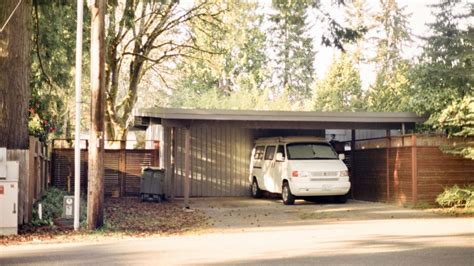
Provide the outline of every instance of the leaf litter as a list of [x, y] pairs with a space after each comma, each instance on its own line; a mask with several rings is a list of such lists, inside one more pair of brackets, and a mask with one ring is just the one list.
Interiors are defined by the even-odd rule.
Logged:
[[60, 221], [56, 221], [54, 225], [37, 227], [25, 225], [20, 228], [18, 235], [4, 236], [0, 236], [0, 245], [8, 245], [29, 242], [68, 242], [82, 240], [98, 240], [106, 238], [145, 237], [163, 235], [170, 235], [198, 231], [211, 225], [208, 219], [201, 210], [195, 210], [191, 212], [185, 212], [179, 204], [168, 202], [157, 203], [151, 202], [142, 202], [137, 198], [109, 198], [105, 200], [104, 217], [104, 227], [97, 230], [91, 231], [85, 229], [85, 224], [81, 226], [81, 230], [73, 231], [71, 223], [65, 224]]

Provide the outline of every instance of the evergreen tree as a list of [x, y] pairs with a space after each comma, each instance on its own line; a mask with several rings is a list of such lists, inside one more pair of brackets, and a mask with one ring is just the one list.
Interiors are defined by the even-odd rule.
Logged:
[[270, 16], [270, 20], [273, 24], [270, 30], [272, 37], [272, 45], [275, 53], [273, 62], [274, 68], [274, 74], [273, 79], [276, 83], [277, 89], [276, 94], [282, 94], [285, 90], [288, 91], [289, 99], [290, 103], [301, 105], [304, 99], [311, 96], [311, 86], [313, 82], [314, 69], [313, 64], [315, 56], [312, 44], [312, 38], [307, 36], [307, 11], [312, 1], [308, 0], [295, 1], [281, 0], [275, 0], [271, 2], [276, 13]]
[[[411, 88], [413, 97], [412, 103], [415, 110], [420, 113], [430, 113], [428, 123], [435, 128], [446, 131], [450, 136], [474, 137], [474, 70], [473, 66], [474, 54], [474, 29], [472, 24], [474, 4], [456, 0], [441, 0], [436, 4], [432, 5], [435, 22], [428, 24], [432, 36], [424, 38], [425, 44], [418, 64], [412, 74], [413, 84]], [[474, 141], [468, 141], [454, 147], [445, 147], [444, 151], [460, 155], [474, 160]]]
[[407, 61], [402, 58], [402, 52], [405, 45], [411, 41], [410, 32], [408, 25], [408, 16], [405, 11], [405, 7], [399, 7], [396, 0], [380, 0], [381, 7], [381, 11], [375, 15], [375, 20], [378, 26], [378, 34], [383, 36], [377, 39], [376, 50], [376, 56], [374, 59], [377, 71], [375, 84], [372, 89], [369, 95], [370, 107], [372, 111], [402, 111], [407, 109], [407, 98], [406, 91], [408, 86], [407, 69], [409, 65]]
[[332, 64], [329, 69], [326, 76], [322, 81], [317, 83], [315, 92], [314, 103], [314, 109], [318, 111], [336, 111], [340, 112], [345, 111], [361, 111], [363, 108], [361, 81], [359, 73], [349, 58], [347, 54], [342, 54], [338, 60], [334, 59]]
[[367, 48], [367, 41], [366, 36], [368, 31], [372, 30], [374, 28], [374, 24], [370, 15], [370, 10], [367, 4], [366, 0], [354, 0], [346, 5], [345, 12], [346, 20], [351, 29], [365, 29], [365, 31], [361, 32], [361, 36], [353, 44], [349, 45], [350, 56], [352, 60], [357, 67], [367, 62], [367, 58], [370, 57], [366, 54]]
[[432, 5], [435, 21], [427, 25], [432, 35], [424, 38], [425, 44], [423, 48], [423, 52], [419, 59], [419, 63], [415, 68], [412, 78], [414, 81], [412, 88], [413, 99], [412, 103], [416, 111], [422, 113], [430, 113], [432, 122], [436, 121], [441, 111], [454, 101], [458, 101], [467, 95], [473, 95], [474, 75], [473, 61], [474, 59], [474, 29], [469, 21], [472, 21], [473, 17], [474, 4], [467, 4], [458, 0], [440, 0], [438, 4]]

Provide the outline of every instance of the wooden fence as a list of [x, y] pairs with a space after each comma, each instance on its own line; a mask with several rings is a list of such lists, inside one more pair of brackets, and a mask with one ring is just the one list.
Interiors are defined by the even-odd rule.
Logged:
[[47, 146], [36, 138], [30, 136], [29, 143], [29, 150], [7, 150], [7, 160], [14, 161], [19, 161], [19, 181], [18, 218], [19, 224], [25, 224], [31, 221], [32, 217], [32, 211], [33, 203], [40, 198], [43, 192], [48, 186], [51, 179], [50, 172], [50, 159]]
[[462, 139], [448, 139], [444, 136], [422, 135], [405, 135], [405, 136], [377, 139], [356, 141], [353, 153], [352, 180], [352, 196], [356, 199], [372, 201], [392, 202], [401, 205], [414, 205], [418, 203], [434, 203], [437, 196], [447, 187], [472, 183], [474, 182], [474, 160], [465, 159], [461, 157], [442, 153], [439, 147], [453, 145], [468, 140]]
[[[104, 156], [104, 166], [105, 170], [104, 183], [105, 196], [110, 197], [135, 196], [139, 194], [140, 186], [140, 179], [142, 168], [150, 166], [159, 167], [159, 151], [155, 150], [137, 149], [133, 150], [119, 149], [106, 149]], [[74, 173], [74, 148], [55, 148], [52, 153], [52, 185], [63, 190], [73, 193], [75, 176]], [[81, 149], [81, 191], [86, 193], [87, 189], [88, 153], [87, 149]]]

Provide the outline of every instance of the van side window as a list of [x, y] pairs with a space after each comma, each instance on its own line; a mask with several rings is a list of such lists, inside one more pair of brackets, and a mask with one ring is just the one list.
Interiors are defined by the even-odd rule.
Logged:
[[263, 156], [265, 148], [264, 146], [257, 146], [255, 149], [254, 159], [259, 160], [263, 159]]
[[283, 145], [278, 145], [277, 152], [277, 153], [281, 153], [283, 156], [283, 158], [287, 157], [285, 155], [285, 150]]
[[268, 146], [266, 147], [265, 158], [263, 159], [268, 160], [273, 160], [275, 152], [275, 146]]

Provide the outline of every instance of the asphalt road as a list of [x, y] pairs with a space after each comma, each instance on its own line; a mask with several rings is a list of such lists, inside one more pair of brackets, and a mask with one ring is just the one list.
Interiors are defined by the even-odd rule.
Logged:
[[304, 225], [272, 226], [220, 232], [211, 232], [192, 235], [138, 239], [107, 240], [107, 242], [54, 244], [35, 244], [0, 247], [0, 265], [219, 265], [396, 265], [474, 265], [474, 218], [454, 218], [434, 217], [426, 218], [381, 219], [350, 221], [330, 221]]

